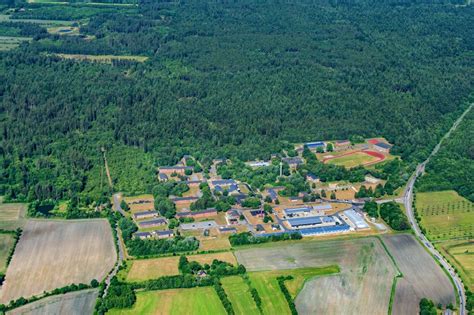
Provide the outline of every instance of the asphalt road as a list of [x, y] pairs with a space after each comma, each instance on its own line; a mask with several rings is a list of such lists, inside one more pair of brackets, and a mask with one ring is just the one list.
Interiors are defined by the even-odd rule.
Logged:
[[466, 315], [466, 308], [465, 310], [466, 300], [464, 286], [458, 274], [454, 270], [447, 260], [435, 249], [433, 245], [425, 236], [421, 231], [418, 223], [415, 218], [412, 206], [413, 198], [413, 191], [416, 179], [424, 173], [426, 165], [429, 161], [439, 150], [444, 140], [449, 137], [452, 132], [456, 129], [465, 116], [472, 108], [474, 104], [471, 104], [468, 108], [454, 123], [448, 132], [444, 135], [426, 160], [418, 165], [414, 173], [411, 177], [407, 185], [403, 198], [403, 202], [406, 209], [408, 218], [417, 238], [421, 241], [424, 247], [429, 251], [448, 273], [454, 283], [460, 303], [459, 306], [459, 315]]

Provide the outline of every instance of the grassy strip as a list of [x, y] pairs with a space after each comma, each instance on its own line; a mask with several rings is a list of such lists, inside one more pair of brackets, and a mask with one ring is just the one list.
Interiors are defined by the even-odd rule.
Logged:
[[250, 279], [247, 274], [244, 274], [242, 277], [248, 286], [250, 290], [251, 295], [260, 313], [263, 314], [262, 303], [262, 301], [260, 296], [258, 292], [252, 285]]
[[399, 278], [403, 278], [402, 277], [399, 273], [399, 275], [395, 276], [392, 284], [390, 298], [388, 310], [388, 315], [391, 315], [392, 313], [394, 298], [395, 296], [397, 283]]
[[14, 238], [14, 243], [7, 258], [6, 263], [7, 269], [9, 265], [13, 256], [17, 245], [21, 236], [22, 232], [23, 231], [19, 228], [13, 233], [15, 233]]
[[277, 279], [279, 286], [288, 303], [288, 305], [290, 309], [292, 315], [297, 315], [298, 313], [294, 302], [284, 282], [287, 280], [292, 280], [293, 278], [293, 276], [289, 276], [283, 277], [285, 276], [278, 276]]
[[225, 291], [222, 286], [221, 282], [218, 280], [217, 279], [214, 285], [214, 288], [226, 311], [228, 315], [234, 315], [235, 313], [232, 304], [228, 298], [228, 297]]

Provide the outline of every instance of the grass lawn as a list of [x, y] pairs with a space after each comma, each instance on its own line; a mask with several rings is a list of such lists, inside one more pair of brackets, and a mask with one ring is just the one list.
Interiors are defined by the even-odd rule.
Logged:
[[262, 300], [263, 310], [264, 314], [291, 314], [286, 300], [281, 291], [276, 278], [280, 276], [292, 275], [294, 279], [292, 280], [284, 281], [291, 295], [295, 298], [307, 280], [315, 277], [337, 273], [340, 271], [337, 265], [318, 268], [305, 268], [285, 270], [264, 271], [258, 272], [253, 272], [249, 273], [252, 285], [257, 289]]
[[10, 252], [11, 248], [13, 247], [14, 241], [14, 235], [12, 234], [0, 234], [0, 273], [5, 273], [6, 271], [6, 261]]
[[134, 306], [130, 309], [113, 309], [107, 313], [115, 315], [120, 314], [174, 314], [178, 315], [185, 314], [194, 314], [198, 315], [203, 314], [227, 314], [213, 287], [204, 287], [202, 288], [180, 289], [140, 292], [137, 293], [137, 300]]
[[244, 315], [260, 314], [256, 304], [251, 295], [249, 286], [245, 282], [243, 278], [239, 276], [233, 276], [231, 277], [226, 277], [221, 280], [224, 289], [227, 294], [229, 299], [233, 306], [235, 313]]
[[213, 250], [230, 249], [231, 247], [230, 243], [227, 237], [223, 236], [224, 237], [218, 236], [220, 237], [212, 238], [204, 238], [204, 237], [199, 239], [200, 243], [200, 245], [199, 249], [204, 251], [207, 250]]
[[27, 209], [27, 204], [23, 203], [3, 203], [3, 197], [0, 201], [0, 229], [13, 230], [24, 225], [25, 221], [25, 217]]
[[377, 158], [361, 152], [356, 152], [356, 153], [331, 159], [326, 161], [329, 164], [333, 164], [343, 166], [347, 168], [351, 168], [367, 163], [374, 162], [378, 160]]
[[474, 236], [474, 204], [468, 200], [460, 196], [454, 191], [441, 191], [439, 192], [417, 193], [416, 198], [416, 207], [421, 219], [421, 224], [426, 230], [429, 238], [434, 241], [448, 240]]

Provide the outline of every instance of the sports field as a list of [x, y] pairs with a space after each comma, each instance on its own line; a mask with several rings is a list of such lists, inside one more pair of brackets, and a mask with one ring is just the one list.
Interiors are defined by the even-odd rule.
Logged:
[[226, 277], [221, 280], [224, 289], [229, 299], [233, 306], [235, 313], [238, 314], [245, 315], [260, 314], [256, 304], [251, 295], [249, 286], [245, 282], [243, 278], [239, 276], [233, 276], [229, 277]]
[[421, 224], [427, 232], [427, 236], [432, 240], [436, 241], [463, 238], [470, 238], [474, 237], [474, 203], [460, 196], [454, 191], [440, 191], [438, 192], [418, 193], [416, 196], [416, 206], [418, 214], [421, 218]]
[[347, 168], [351, 168], [363, 165], [371, 165], [383, 161], [386, 157], [381, 153], [373, 151], [352, 151], [345, 153], [339, 155], [332, 156], [328, 155], [322, 158], [324, 163], [339, 165]]
[[[126, 278], [128, 281], [133, 282], [159, 278], [159, 277], [169, 275], [175, 275], [179, 274], [178, 266], [179, 256], [173, 256], [169, 257], [151, 259], [135, 260], [131, 261], [131, 267]], [[217, 253], [187, 256], [189, 261], [196, 261], [202, 264], [211, 264], [214, 259], [228, 262], [235, 265], [237, 261], [232, 252], [223, 252]]]
[[14, 244], [14, 235], [12, 234], [0, 234], [0, 274], [4, 274], [6, 270], [6, 262], [9, 254]]
[[[313, 267], [322, 267], [330, 265], [338, 265], [342, 271], [337, 275], [319, 277], [306, 281], [296, 298], [296, 306], [300, 314], [383, 314], [387, 313], [393, 279], [398, 272], [377, 238], [364, 238], [362, 239], [300, 242], [289, 245], [276, 243], [269, 246], [262, 246], [236, 251], [236, 256], [239, 262], [245, 265], [248, 271], [283, 270]], [[272, 285], [272, 278], [262, 278], [261, 284], [265, 281], [270, 283], [261, 286], [269, 289]], [[284, 307], [276, 304], [271, 306], [280, 311]], [[259, 282], [256, 278], [254, 286], [259, 290], [257, 286]], [[252, 284], [254, 276], [259, 273], [251, 273]], [[287, 284], [290, 289], [292, 284]]]
[[180, 314], [199, 315], [210, 314], [214, 315], [227, 314], [213, 287], [201, 287], [203, 288], [180, 289], [140, 292], [137, 293], [137, 300], [132, 308], [123, 310], [119, 309], [113, 309], [106, 314], [114, 315], [145, 314], [182, 315]]
[[35, 295], [74, 283], [89, 283], [94, 279], [100, 281], [109, 273], [116, 261], [116, 253], [111, 229], [107, 220], [70, 220], [66, 221], [54, 220], [34, 220], [28, 221], [24, 228], [11, 262], [7, 270], [5, 281], [0, 291], [0, 303], [7, 303], [22, 296], [26, 298]]
[[471, 291], [474, 290], [474, 240], [462, 241], [449, 241], [443, 242], [437, 246], [441, 251], [450, 261], [457, 269], [459, 273], [460, 273], [464, 283], [469, 287]]

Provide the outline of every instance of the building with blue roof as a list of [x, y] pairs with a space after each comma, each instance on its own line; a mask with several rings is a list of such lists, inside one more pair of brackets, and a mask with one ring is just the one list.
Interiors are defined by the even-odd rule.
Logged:
[[299, 229], [299, 233], [300, 232], [302, 236], [306, 236], [319, 235], [326, 234], [339, 233], [346, 232], [350, 230], [350, 226], [346, 224], [340, 224], [342, 225], [324, 226], [312, 228], [307, 228]]
[[318, 141], [314, 142], [311, 142], [305, 143], [305, 146], [309, 148], [307, 149], [313, 150], [317, 150], [315, 149], [320, 148], [324, 149], [326, 148], [326, 144], [322, 141]]

